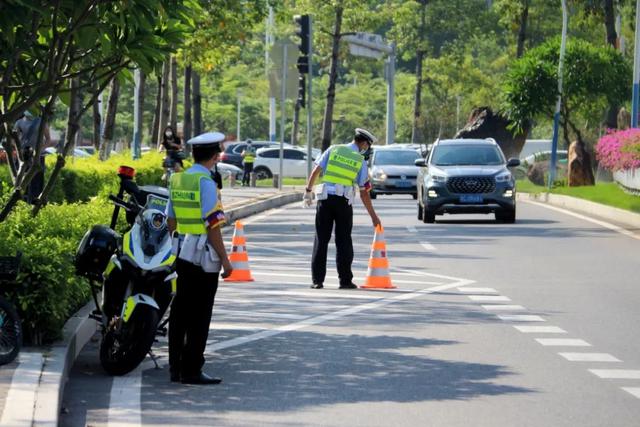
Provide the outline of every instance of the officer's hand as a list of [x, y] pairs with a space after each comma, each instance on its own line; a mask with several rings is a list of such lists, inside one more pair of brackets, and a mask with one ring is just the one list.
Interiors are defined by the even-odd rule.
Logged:
[[314, 196], [315, 196], [313, 192], [307, 191], [305, 191], [305, 193], [303, 197], [303, 206], [305, 207], [309, 207], [313, 204]]
[[221, 276], [223, 279], [229, 277], [231, 274], [233, 270], [233, 268], [230, 262], [228, 261], [224, 262], [223, 263], [223, 271], [221, 275]]
[[372, 219], [373, 226], [376, 227], [379, 225], [381, 225], [381, 222], [378, 216], [376, 215], [374, 215]]

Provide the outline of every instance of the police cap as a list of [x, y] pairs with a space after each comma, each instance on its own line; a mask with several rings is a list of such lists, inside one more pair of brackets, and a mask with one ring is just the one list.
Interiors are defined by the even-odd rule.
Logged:
[[355, 131], [355, 137], [358, 138], [362, 138], [366, 140], [371, 144], [377, 142], [377, 138], [371, 133], [365, 129], [360, 128], [356, 128]]
[[222, 143], [225, 139], [225, 135], [219, 132], [209, 132], [197, 136], [187, 141], [187, 144], [189, 144], [193, 147], [208, 147], [218, 145]]

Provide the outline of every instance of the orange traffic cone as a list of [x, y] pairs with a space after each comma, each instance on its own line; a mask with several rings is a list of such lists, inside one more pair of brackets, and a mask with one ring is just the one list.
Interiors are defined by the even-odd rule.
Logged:
[[241, 282], [254, 281], [249, 268], [248, 254], [246, 250], [246, 240], [244, 234], [244, 226], [238, 219], [235, 223], [235, 227], [232, 242], [232, 249], [229, 258], [233, 268], [232, 274], [228, 277], [224, 278], [224, 281]]
[[368, 266], [368, 270], [365, 284], [360, 287], [363, 288], [371, 288], [386, 289], [397, 288], [391, 283], [391, 279], [388, 270], [389, 266], [386, 254], [386, 245], [383, 233], [383, 229], [381, 225], [377, 225], [376, 227], [372, 245], [370, 258]]

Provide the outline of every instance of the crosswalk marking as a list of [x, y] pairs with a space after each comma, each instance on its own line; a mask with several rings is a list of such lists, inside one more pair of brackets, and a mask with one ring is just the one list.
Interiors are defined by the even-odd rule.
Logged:
[[494, 302], [503, 301], [511, 301], [508, 297], [499, 295], [468, 295], [469, 298], [474, 301]]
[[523, 306], [519, 305], [513, 305], [492, 304], [488, 305], [482, 305], [483, 308], [489, 311], [503, 311], [522, 310], [526, 309]]
[[589, 369], [589, 371], [600, 378], [607, 379], [640, 379], [640, 370], [613, 369]]
[[584, 347], [588, 347], [592, 345], [581, 339], [576, 339], [554, 338], [536, 338], [537, 342], [544, 346], [569, 346]]
[[559, 355], [570, 361], [583, 362], [622, 362], [612, 355], [605, 353], [568, 353], [560, 352]]
[[640, 387], [622, 387], [622, 391], [623, 390], [633, 395], [634, 397], [639, 398], [640, 398]]
[[559, 327], [555, 326], [533, 326], [513, 325], [518, 331], [525, 333], [546, 333], [563, 334], [567, 332]]
[[505, 315], [497, 315], [498, 318], [505, 321], [530, 322], [543, 322], [546, 320], [540, 316], [536, 315], [516, 315], [509, 314]]
[[423, 248], [428, 251], [436, 251], [436, 248], [431, 244], [427, 242], [422, 242], [420, 243]]
[[497, 293], [497, 292], [494, 288], [484, 287], [462, 287], [458, 288], [459, 292], [466, 293]]

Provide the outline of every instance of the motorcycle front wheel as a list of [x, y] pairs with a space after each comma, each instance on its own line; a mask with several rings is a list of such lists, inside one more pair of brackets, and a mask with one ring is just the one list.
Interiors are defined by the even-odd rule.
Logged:
[[0, 297], [0, 365], [8, 364], [15, 359], [21, 349], [23, 337], [21, 323], [14, 306], [2, 297]]
[[154, 341], [159, 319], [158, 309], [143, 304], [136, 307], [129, 320], [119, 330], [113, 329], [106, 329], [100, 347], [100, 363], [108, 374], [117, 376], [124, 375], [132, 371], [144, 360]]

